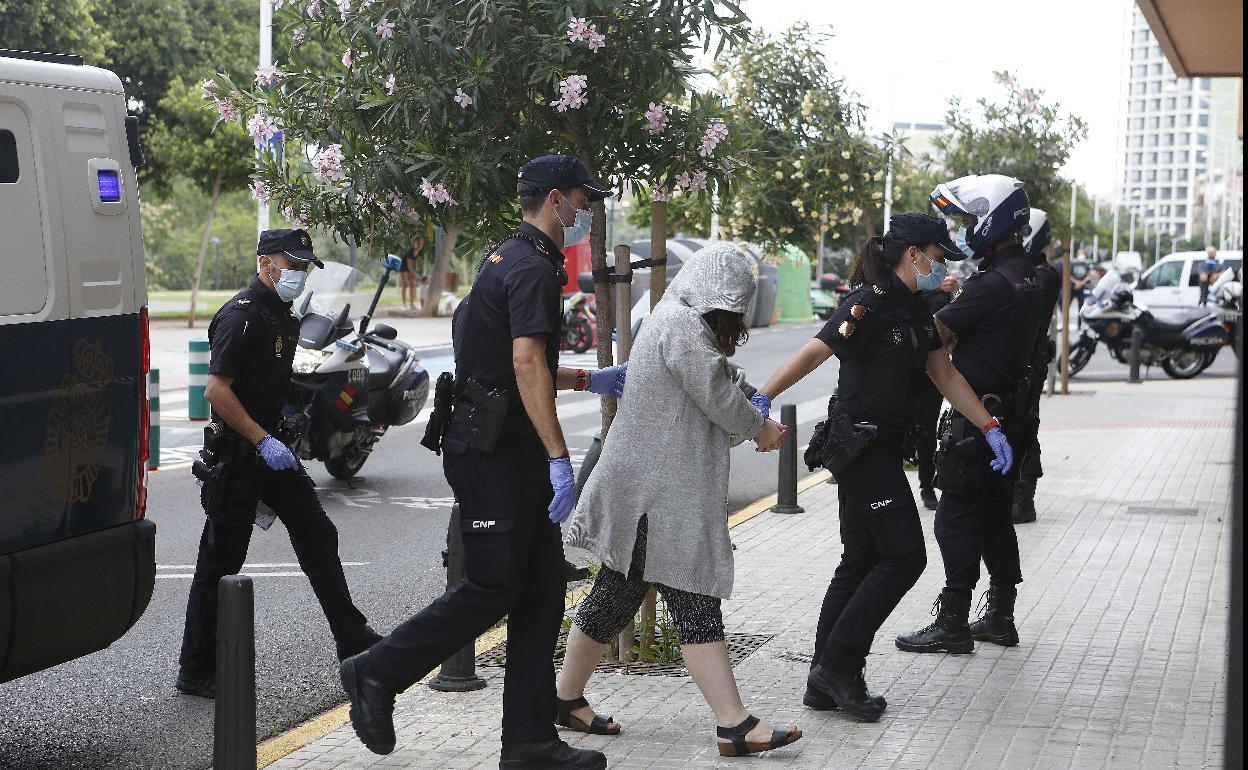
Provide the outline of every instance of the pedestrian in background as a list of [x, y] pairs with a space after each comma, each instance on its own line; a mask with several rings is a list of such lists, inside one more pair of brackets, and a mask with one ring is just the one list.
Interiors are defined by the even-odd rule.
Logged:
[[1210, 287], [1216, 280], [1218, 276], [1217, 248], [1211, 245], [1206, 248], [1206, 257], [1200, 270], [1199, 279], [1200, 296], [1199, 306], [1207, 306]]
[[[662, 594], [677, 627], [684, 663], [715, 714], [720, 755], [741, 756], [787, 745], [802, 737], [797, 727], [775, 727], [749, 714], [740, 698], [726, 647], [721, 602], [732, 594], [733, 554], [726, 521], [731, 439], [734, 435], [754, 439], [760, 452], [778, 449], [785, 431], [750, 400], [730, 376], [727, 359], [749, 335], [745, 313], [757, 288], [751, 260], [730, 244], [701, 248], [683, 267], [642, 328], [630, 359], [629, 397], [624, 398], [594, 473], [590, 476], [570, 524], [566, 543], [595, 553], [603, 565], [573, 624], [557, 686], [559, 724], [585, 733], [618, 734], [621, 726], [594, 712], [584, 697], [584, 687], [612, 639], [631, 621], [652, 585]], [[625, 491], [620, 485], [624, 478], [634, 481]]]
[[577, 493], [569, 453], [555, 410], [555, 390], [578, 390], [617, 397], [623, 392], [626, 366], [591, 371], [558, 367], [563, 285], [567, 282], [561, 246], [582, 237], [590, 222], [588, 204], [612, 195], [578, 158], [563, 155], [538, 157], [519, 170], [518, 192], [523, 221], [516, 232], [482, 259], [472, 291], [455, 313], [452, 323], [455, 365], [452, 407], [437, 407], [429, 422], [446, 426], [439, 441], [446, 476], [460, 507], [466, 578], [403, 623], [368, 652], [342, 662], [341, 679], [351, 704], [349, 715], [358, 738], [374, 753], [387, 754], [395, 749], [394, 698], [506, 616], [508, 636], [503, 696], [501, 768], [606, 768], [602, 752], [576, 749], [558, 739], [553, 657], [564, 609], [564, 558], [559, 527], [571, 511]]
[[417, 306], [417, 285], [422, 253], [424, 249], [425, 240], [421, 232], [416, 232], [411, 239], [411, 246], [401, 254], [401, 266], [399, 270], [401, 301], [404, 308], [410, 310], [415, 310]]
[[[886, 235], [869, 239], [862, 247], [850, 279], [851, 291], [817, 336], [780, 366], [758, 393], [768, 404], [835, 354], [840, 361], [837, 397], [829, 415], [822, 456], [837, 479], [842, 554], [821, 606], [804, 704], [817, 710], [840, 708], [862, 721], [878, 721], [887, 705], [885, 698], [868, 692], [864, 668], [875, 634], [926, 567], [926, 549], [918, 512], [903, 466], [902, 445], [905, 434], [914, 424], [922, 381], [929, 380], [952, 403], [984, 424], [991, 419], [961, 375], [952, 367], [936, 333], [930, 311], [918, 292], [939, 288], [945, 275], [945, 260], [962, 260], [942, 218], [918, 213], [893, 215]], [[1009, 447], [999, 429], [990, 438], [997, 453], [994, 463], [1009, 465]]]

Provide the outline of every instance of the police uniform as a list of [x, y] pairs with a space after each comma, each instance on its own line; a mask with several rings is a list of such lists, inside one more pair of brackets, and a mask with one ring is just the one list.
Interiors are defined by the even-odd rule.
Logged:
[[[1047, 317], [1043, 284], [1020, 244], [997, 249], [984, 260], [979, 271], [967, 279], [950, 304], [935, 317], [958, 337], [952, 356], [953, 363], [1001, 426], [1012, 447], [1027, 447], [1035, 443], [1035, 422], [1026, 416], [1029, 367], [1036, 340]], [[966, 478], [942, 478], [939, 467], [937, 486], [943, 488], [934, 528], [945, 566], [947, 592], [969, 607], [971, 593], [978, 580], [980, 558], [985, 562], [998, 598], [1008, 598], [1011, 618], [1015, 586], [1022, 581], [1017, 541], [1010, 517], [1014, 486], [1021, 469], [1017, 462], [1005, 477], [988, 469], [992, 454], [975, 425], [966, 430], [966, 419], [952, 412], [949, 419], [958, 421], [953, 438], [976, 437], [965, 458]]]
[[[229, 463], [223, 476], [204, 485], [200, 498], [213, 513], [206, 519], [189, 596], [180, 662], [179, 689], [186, 691], [211, 682], [215, 674], [217, 585], [221, 577], [237, 574], [245, 561], [258, 502], [266, 504], [285, 525], [302, 570], [308, 577], [335, 638], [339, 658], [361, 651], [378, 637], [352, 602], [338, 552], [338, 531], [323, 509], [305, 469], [274, 471], [265, 466], [250, 443], [227, 426], [213, 410], [213, 425], [222, 429], [214, 443], [219, 458]], [[287, 303], [257, 277], [216, 312], [208, 330], [211, 353], [209, 373], [233, 377], [231, 388], [250, 417], [270, 434], [276, 432], [290, 379], [299, 326]], [[311, 241], [303, 230], [275, 230], [262, 233], [258, 254], [285, 252], [306, 254], [311, 262]], [[225, 495], [220, 506], [208, 502], [214, 494]]]
[[1048, 368], [1056, 354], [1056, 347], [1047, 332], [1052, 315], [1060, 299], [1061, 281], [1059, 272], [1041, 256], [1034, 264], [1036, 272], [1041, 284], [1046, 312], [1041, 330], [1038, 334], [1032, 358], [1031, 375], [1030, 412], [1035, 424], [1032, 443], [1027, 447], [1021, 447], [1020, 478], [1015, 489], [1012, 517], [1015, 523], [1027, 523], [1035, 520], [1034, 496], [1038, 479], [1043, 476], [1040, 445], [1038, 439], [1039, 421], [1039, 403], [1048, 375]]
[[[944, 398], [930, 378], [924, 378], [918, 385], [920, 390], [917, 419], [915, 429], [914, 443], [921, 493], [926, 497], [930, 496], [934, 501], [935, 456], [937, 436], [937, 423]], [[934, 314], [945, 307], [952, 299], [952, 293], [937, 289], [919, 293], [930, 314]], [[934, 509], [935, 502], [924, 504]]]

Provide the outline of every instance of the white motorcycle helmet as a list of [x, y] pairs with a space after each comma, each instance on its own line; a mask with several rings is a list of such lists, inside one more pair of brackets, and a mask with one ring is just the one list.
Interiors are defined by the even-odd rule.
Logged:
[[960, 237], [977, 256], [1012, 236], [1027, 232], [1031, 210], [1028, 197], [1021, 181], [1003, 175], [969, 175], [936, 186], [930, 197], [933, 206], [944, 215], [958, 219], [969, 216], [975, 221], [964, 227], [965, 235]]
[[1023, 245], [1028, 257], [1035, 261], [1041, 253], [1052, 241], [1052, 234], [1050, 225], [1045, 211], [1035, 208], [1030, 209], [1028, 230], [1023, 241]]

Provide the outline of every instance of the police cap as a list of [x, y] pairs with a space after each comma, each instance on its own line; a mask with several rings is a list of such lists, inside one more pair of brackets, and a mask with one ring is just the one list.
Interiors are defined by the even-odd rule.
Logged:
[[568, 155], [546, 155], [534, 159], [525, 164], [519, 171], [517, 188], [519, 196], [526, 197], [542, 194], [554, 189], [564, 190], [579, 187], [586, 188], [589, 201], [600, 201], [615, 194], [612, 190], [596, 180], [586, 164], [577, 157]]
[[288, 259], [296, 263], [306, 264], [310, 263], [324, 269], [324, 263], [313, 254], [311, 236], [303, 229], [271, 229], [260, 232], [257, 248], [257, 255], [261, 255], [281, 253]]
[[946, 260], [955, 261], [965, 259], [965, 254], [957, 248], [950, 238], [945, 221], [940, 217], [919, 213], [904, 213], [891, 216], [886, 238], [901, 241], [915, 245], [935, 244], [940, 247]]

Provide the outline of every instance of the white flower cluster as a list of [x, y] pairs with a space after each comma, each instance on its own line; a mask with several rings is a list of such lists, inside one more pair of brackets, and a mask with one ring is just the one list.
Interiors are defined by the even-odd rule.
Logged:
[[605, 46], [605, 36], [597, 30], [596, 25], [589, 23], [587, 19], [574, 17], [568, 24], [568, 36], [572, 42], [586, 42], [591, 51], [595, 53]]
[[278, 85], [285, 76], [275, 65], [258, 68], [255, 73], [255, 83], [257, 87], [272, 87]]
[[316, 153], [311, 162], [315, 170], [315, 177], [322, 182], [336, 182], [345, 179], [346, 175], [342, 167], [343, 157], [341, 144], [332, 144]]
[[584, 93], [587, 83], [587, 76], [576, 74], [569, 76], [560, 82], [559, 86], [561, 95], [560, 99], [550, 102], [550, 106], [561, 112], [571, 109], [579, 109], [589, 102]]
[[458, 204], [443, 184], [433, 184], [427, 178], [423, 178], [421, 186], [421, 193], [424, 195], [431, 205], [436, 206], [440, 204], [445, 203], [453, 206]]
[[281, 129], [281, 124], [279, 119], [268, 116], [258, 110], [248, 121], [246, 127], [247, 132], [253, 139], [257, 146], [266, 145]]

